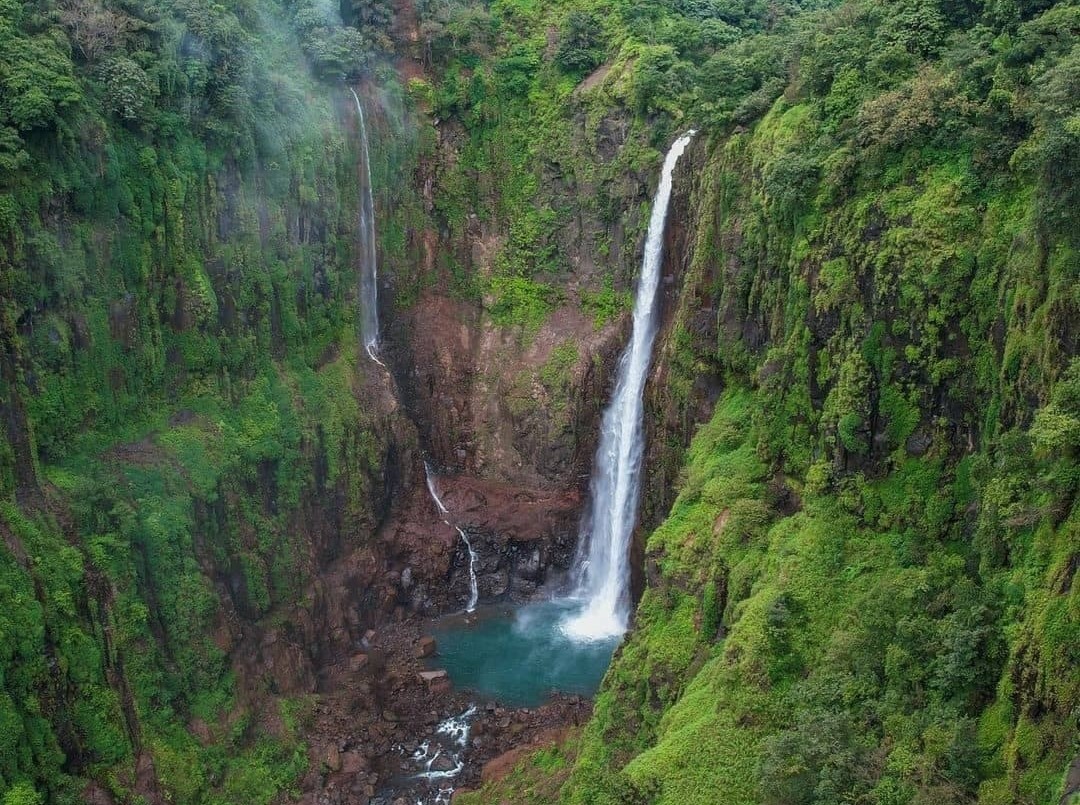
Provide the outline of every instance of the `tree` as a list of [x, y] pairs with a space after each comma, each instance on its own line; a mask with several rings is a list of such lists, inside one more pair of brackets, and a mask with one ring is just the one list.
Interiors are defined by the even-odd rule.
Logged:
[[594, 69], [603, 61], [603, 30], [597, 17], [589, 11], [575, 10], [569, 14], [562, 30], [556, 60], [561, 69], [570, 74], [582, 75]]
[[899, 44], [911, 53], [918, 56], [927, 57], [936, 54], [943, 43], [947, 32], [947, 23], [936, 0], [903, 0], [891, 8], [882, 28], [880, 35], [885, 44]]
[[56, 29], [31, 35], [23, 29], [23, 6], [15, 0], [0, 0], [0, 125], [5, 123], [20, 131], [51, 125], [56, 121], [61, 108], [78, 102], [81, 97], [80, 87], [74, 76], [74, 68], [67, 51], [67, 42], [62, 32]]
[[129, 58], [118, 56], [107, 60], [100, 69], [99, 75], [105, 87], [107, 103], [111, 110], [124, 120], [135, 120], [143, 118], [147, 107], [151, 104], [157, 89], [156, 85], [139, 65]]
[[67, 31], [73, 44], [86, 61], [93, 62], [102, 55], [122, 46], [128, 34], [136, 30], [139, 24], [130, 16], [105, 7], [99, 1], [67, 0], [60, 8], [60, 21]]
[[43, 797], [34, 789], [32, 785], [26, 782], [21, 782], [16, 784], [8, 790], [0, 801], [0, 805], [41, 805], [44, 801]]
[[1080, 359], [1073, 359], [1063, 376], [1054, 387], [1050, 403], [1036, 414], [1030, 433], [1033, 441], [1040, 451], [1049, 455], [1073, 455], [1080, 450]]
[[393, 19], [392, 4], [387, 0], [352, 0], [351, 4], [352, 14], [352, 23], [361, 28], [373, 29], [373, 32], [387, 32]]

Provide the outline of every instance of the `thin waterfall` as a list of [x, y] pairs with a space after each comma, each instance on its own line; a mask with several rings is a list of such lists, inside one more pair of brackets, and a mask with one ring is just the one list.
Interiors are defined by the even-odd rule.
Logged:
[[478, 557], [464, 529], [450, 523], [448, 510], [439, 497], [436, 486], [434, 476], [429, 465], [425, 460], [424, 464], [426, 484], [429, 494], [443, 518], [444, 523], [455, 528], [461, 537], [467, 550], [469, 561], [469, 571], [470, 597], [465, 609], [465, 613], [472, 613], [476, 608], [478, 601], [478, 581], [475, 568]]
[[469, 560], [469, 569], [470, 597], [465, 609], [465, 613], [472, 613], [476, 608], [478, 601], [478, 582], [475, 568], [477, 556], [465, 531], [461, 527], [456, 527], [467, 549]]
[[565, 632], [576, 639], [599, 640], [619, 636], [626, 631], [630, 606], [629, 585], [629, 549], [638, 509], [642, 457], [644, 448], [643, 393], [651, 361], [651, 353], [658, 327], [656, 298], [662, 264], [664, 231], [671, 192], [674, 167], [695, 133], [692, 129], [676, 140], [666, 156], [651, 213], [642, 267], [636, 292], [631, 339], [619, 359], [615, 392], [602, 417], [601, 431], [590, 486], [590, 505], [583, 523], [577, 558], [578, 578], [577, 596], [584, 600], [584, 609], [561, 624]]
[[350, 88], [356, 104], [359, 121], [364, 174], [360, 208], [361, 248], [360, 294], [361, 298], [361, 336], [365, 350], [369, 357], [381, 366], [385, 364], [378, 358], [379, 336], [377, 285], [377, 265], [375, 223], [368, 136], [362, 104], [355, 90]]
[[[426, 485], [430, 496], [442, 515], [448, 515], [448, 510], [443, 503], [438, 495], [433, 475], [429, 464], [425, 460], [424, 464]], [[444, 520], [449, 526], [449, 521]]]

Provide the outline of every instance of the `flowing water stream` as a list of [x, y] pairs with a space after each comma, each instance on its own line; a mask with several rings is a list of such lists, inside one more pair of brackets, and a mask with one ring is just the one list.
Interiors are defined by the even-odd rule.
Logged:
[[676, 140], [666, 156], [652, 209], [634, 307], [632, 337], [619, 360], [614, 394], [603, 416], [590, 489], [590, 507], [579, 544], [577, 597], [585, 603], [580, 611], [564, 620], [563, 627], [569, 636], [584, 640], [600, 640], [620, 636], [626, 631], [630, 608], [629, 583], [629, 549], [638, 509], [642, 458], [644, 449], [643, 393], [650, 366], [652, 349], [658, 327], [656, 299], [662, 264], [664, 232], [671, 193], [673, 170], [695, 132], [691, 130]]
[[465, 711], [445, 719], [438, 724], [433, 734], [410, 750], [401, 744], [396, 750], [409, 758], [405, 768], [412, 768], [397, 783], [398, 788], [413, 788], [416, 805], [449, 805], [455, 791], [455, 779], [465, 769], [465, 753], [468, 747], [473, 718], [477, 713], [476, 705], [470, 705]]
[[434, 476], [428, 463], [424, 462], [426, 484], [429, 494], [443, 518], [443, 522], [455, 528], [461, 537], [466, 547], [469, 559], [469, 571], [470, 597], [465, 608], [465, 613], [471, 613], [475, 611], [479, 596], [478, 583], [476, 571], [477, 555], [473, 548], [472, 544], [463, 528], [452, 524], [449, 520], [449, 511], [439, 497]]
[[377, 264], [374, 211], [368, 136], [362, 104], [355, 90], [350, 89], [356, 104], [359, 121], [364, 174], [360, 208], [360, 225], [361, 253], [360, 257], [361, 337], [367, 355], [381, 366], [385, 366], [378, 357], [379, 333], [377, 287]]

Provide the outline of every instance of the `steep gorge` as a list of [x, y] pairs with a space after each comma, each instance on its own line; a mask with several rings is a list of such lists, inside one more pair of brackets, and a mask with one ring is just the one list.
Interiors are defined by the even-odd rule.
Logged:
[[[304, 58], [281, 20], [184, 9], [123, 22], [134, 34], [111, 46], [114, 60], [140, 45], [211, 64], [231, 47], [226, 39], [192, 50], [193, 37], [238, 24], [263, 53], [276, 48], [272, 66], [248, 52], [248, 114], [265, 123], [252, 130], [227, 106], [188, 112], [192, 134], [177, 120], [186, 103], [208, 90], [183, 81], [172, 98], [138, 98], [141, 123], [121, 108], [89, 105], [105, 57], [89, 58], [90, 79], [68, 77], [49, 114], [20, 124], [22, 169], [4, 185], [4, 488], [5, 636], [3, 785], [11, 797], [32, 788], [53, 799], [266, 799], [302, 780], [319, 790], [336, 778], [318, 773], [328, 748], [316, 692], [330, 692], [349, 668], [359, 672], [351, 703], [380, 721], [379, 697], [402, 698], [400, 676], [412, 661], [409, 629], [384, 658], [367, 635], [407, 615], [454, 609], [462, 597], [462, 556], [456, 536], [431, 515], [421, 479], [424, 454], [448, 474], [446, 498], [476, 529], [484, 564], [480, 593], [487, 599], [530, 595], [549, 571], [568, 568], [577, 534], [581, 482], [620, 329], [614, 318], [600, 327], [570, 296], [540, 322], [493, 322], [475, 292], [454, 290], [448, 264], [461, 255], [472, 275], [492, 270], [480, 244], [506, 238], [497, 224], [438, 224], [427, 171], [455, 157], [450, 143], [423, 144], [428, 118], [409, 99], [364, 89], [374, 112], [374, 183], [388, 298], [385, 352], [393, 377], [368, 361], [358, 346], [361, 161], [349, 97], [304, 72]], [[33, 42], [42, 22], [13, 11], [15, 32]], [[134, 67], [157, 81], [192, 62], [149, 64]], [[375, 724], [366, 750], [386, 753], [397, 726], [379, 743]], [[52, 145], [42, 133], [84, 131]], [[415, 172], [415, 184], [390, 181], [399, 171]], [[39, 170], [51, 160], [65, 167], [56, 175]], [[300, 76], [275, 85], [273, 70]], [[318, 100], [301, 111], [296, 92]], [[219, 94], [231, 76], [216, 75]], [[601, 285], [591, 268], [585, 286]]]
[[[440, 521], [423, 485], [426, 459], [479, 550], [481, 599], [527, 598], [570, 566], [600, 414], [628, 328], [627, 311], [662, 151], [688, 118], [708, 125], [677, 170], [661, 285], [664, 323], [646, 396], [647, 481], [631, 562], [638, 613], [584, 731], [546, 730], [580, 721], [587, 706], [572, 700], [521, 717], [483, 712], [475, 763], [516, 747], [478, 799], [549, 802], [788, 802], [1050, 802], [1066, 796], [1076, 734], [1076, 231], [1068, 131], [1052, 123], [1077, 31], [1074, 5], [1018, 9], [1016, 22], [983, 19], [1012, 44], [987, 44], [969, 21], [950, 19], [890, 52], [888, 69], [859, 61], [895, 21], [855, 3], [787, 29], [798, 8], [713, 26], [676, 4], [612, 4], [604, 47], [574, 27], [593, 4], [546, 4], [460, 4], [461, 19], [412, 3], [311, 27], [306, 4], [99, 6], [131, 17], [120, 39], [93, 52], [59, 5], [44, 19], [19, 2], [4, 5], [4, 137], [0, 212], [0, 407], [8, 430], [1, 444], [0, 790], [5, 804], [40, 801], [269, 802], [293, 793], [322, 801], [367, 802], [387, 783], [394, 747], [432, 724], [432, 708], [465, 707], [459, 695], [416, 682], [418, 618], [464, 606], [468, 558], [455, 530]], [[362, 354], [357, 276], [362, 175], [353, 102], [337, 76], [349, 73], [369, 114], [383, 318], [382, 370]], [[48, 51], [47, 99], [19, 95], [10, 45]], [[693, 104], [685, 60], [727, 54]], [[537, 733], [560, 741], [530, 757], [524, 748]], [[860, 89], [850, 74], [874, 72], [879, 85]], [[669, 54], [658, 35], [686, 39]]]

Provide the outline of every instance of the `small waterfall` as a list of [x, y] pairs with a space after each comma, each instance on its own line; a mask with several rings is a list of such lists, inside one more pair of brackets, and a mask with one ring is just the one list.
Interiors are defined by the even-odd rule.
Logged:
[[361, 101], [354, 89], [350, 88], [356, 104], [359, 121], [365, 182], [362, 190], [360, 210], [361, 248], [360, 294], [361, 298], [361, 337], [368, 356], [381, 366], [385, 366], [378, 357], [379, 335], [377, 288], [377, 275], [376, 238], [368, 135]]
[[[448, 515], [448, 510], [439, 497], [436, 488], [433, 475], [429, 465], [426, 461], [424, 463], [426, 484], [430, 496], [442, 515]], [[449, 526], [449, 521], [444, 520]]]
[[629, 616], [629, 545], [636, 520], [639, 497], [641, 464], [644, 446], [643, 413], [643, 393], [651, 361], [651, 351], [658, 327], [656, 297], [662, 261], [664, 231], [671, 192], [674, 167], [695, 133], [692, 129], [677, 139], [666, 156], [652, 209], [634, 307], [632, 337], [619, 359], [615, 392], [603, 415], [590, 489], [591, 503], [579, 545], [577, 566], [579, 578], [577, 595], [585, 601], [584, 609], [564, 622], [562, 628], [572, 638], [598, 641], [624, 634]]
[[[465, 613], [472, 613], [476, 608], [478, 601], [478, 582], [475, 568], [478, 558], [464, 529], [458, 526], [454, 525], [465, 545], [469, 556], [469, 569], [470, 597], [465, 609]], [[443, 522], [452, 526], [448, 518], [449, 512], [438, 495], [434, 477], [429, 464], [424, 462], [426, 484], [429, 494], [443, 518]]]
[[466, 613], [472, 613], [476, 608], [478, 601], [478, 582], [475, 570], [477, 556], [465, 531], [459, 527], [457, 529], [465, 544], [469, 555], [469, 566], [470, 598], [465, 610]]
[[[440, 722], [431, 738], [422, 742], [410, 756], [412, 763], [421, 770], [414, 775], [415, 779], [428, 781], [434, 784], [434, 790], [429, 791], [431, 805], [449, 805], [455, 790], [451, 781], [462, 772], [465, 766], [464, 753], [468, 746], [472, 720], [478, 711], [476, 705], [470, 705], [465, 711]], [[434, 768], [436, 761], [441, 757], [447, 758], [440, 769]], [[424, 805], [424, 799], [419, 799], [419, 805]]]

